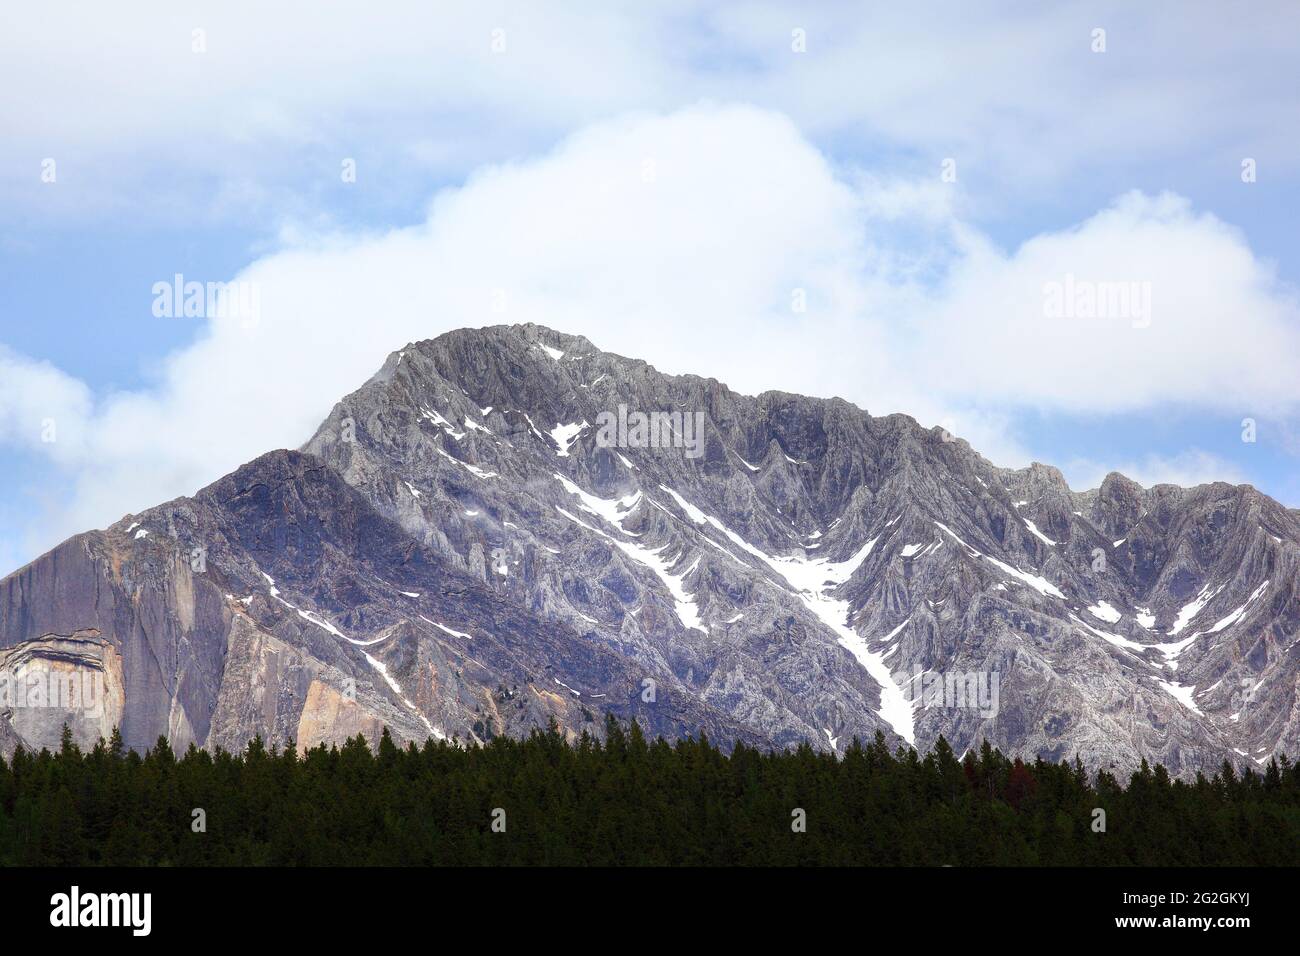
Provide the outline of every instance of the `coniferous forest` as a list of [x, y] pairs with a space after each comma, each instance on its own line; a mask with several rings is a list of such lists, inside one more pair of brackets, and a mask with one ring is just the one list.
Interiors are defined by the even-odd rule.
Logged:
[[178, 758], [163, 739], [144, 755], [124, 748], [118, 735], [83, 753], [66, 733], [58, 753], [22, 751], [0, 764], [0, 861], [7, 865], [83, 866], [336, 865], [954, 865], [1243, 866], [1300, 864], [1300, 769], [1285, 759], [1240, 775], [1226, 762], [1219, 774], [1187, 783], [1145, 766], [1122, 782], [1106, 772], [1090, 776], [1080, 763], [1022, 763], [986, 746], [959, 761], [942, 738], [932, 753], [890, 752], [883, 739], [851, 746], [840, 758], [808, 748], [770, 754], [739, 745], [729, 753], [704, 739], [648, 741], [635, 724], [625, 728], [610, 720], [605, 742], [585, 735], [572, 745], [554, 730], [522, 740], [499, 737], [482, 747], [434, 743], [398, 749], [386, 733], [373, 750], [360, 735], [340, 747], [268, 749], [256, 739], [240, 754], [190, 749]]

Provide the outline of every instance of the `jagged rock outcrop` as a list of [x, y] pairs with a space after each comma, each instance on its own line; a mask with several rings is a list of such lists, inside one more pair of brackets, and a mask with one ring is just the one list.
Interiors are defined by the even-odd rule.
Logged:
[[[778, 748], [802, 742], [836, 750], [876, 732], [926, 748], [943, 734], [958, 753], [985, 740], [1016, 754], [1126, 769], [1148, 758], [1182, 775], [1300, 750], [1296, 575], [1300, 535], [1298, 516], [1249, 487], [1143, 488], [1115, 474], [1093, 491], [1073, 492], [1055, 468], [998, 469], [954, 436], [899, 415], [876, 418], [845, 402], [785, 394], [739, 395], [714, 379], [665, 375], [643, 362], [602, 352], [586, 340], [533, 325], [458, 331], [396, 351], [370, 381], [340, 401], [301, 452], [272, 452], [198, 493], [73, 539], [0, 583], [0, 665], [26, 654], [113, 677], [105, 716], [72, 724], [84, 741], [119, 723], [127, 742], [238, 747], [251, 735], [310, 744], [389, 726], [403, 740], [445, 735], [480, 740], [557, 723], [569, 733], [600, 732], [607, 711], [669, 736], [696, 732]], [[64, 718], [0, 710], [0, 741], [51, 744]]]

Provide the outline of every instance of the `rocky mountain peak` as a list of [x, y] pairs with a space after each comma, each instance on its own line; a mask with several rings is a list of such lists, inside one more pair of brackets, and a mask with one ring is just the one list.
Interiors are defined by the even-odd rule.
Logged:
[[[163, 732], [178, 743], [235, 746], [242, 734], [309, 743], [388, 725], [404, 740], [449, 735], [472, 741], [558, 722], [568, 734], [602, 733], [604, 713], [640, 720], [657, 734], [697, 733], [780, 748], [802, 742], [841, 752], [854, 737], [929, 746], [943, 736], [958, 754], [987, 740], [1009, 752], [1120, 768], [1157, 760], [1181, 775], [1297, 749], [1295, 572], [1300, 528], [1296, 515], [1249, 488], [1144, 488], [1114, 473], [1096, 490], [1075, 493], [1051, 465], [998, 469], [960, 439], [899, 414], [876, 418], [844, 401], [771, 392], [745, 397], [712, 378], [663, 374], [643, 361], [603, 352], [585, 338], [527, 324], [456, 331], [395, 350], [371, 379], [338, 403], [300, 452], [272, 451], [195, 494], [70, 541], [0, 584], [0, 616], [8, 659], [62, 660], [58, 635], [97, 633], [71, 667], [103, 676], [128, 743], [145, 746]], [[41, 743], [52, 726], [9, 717], [0, 738]]]

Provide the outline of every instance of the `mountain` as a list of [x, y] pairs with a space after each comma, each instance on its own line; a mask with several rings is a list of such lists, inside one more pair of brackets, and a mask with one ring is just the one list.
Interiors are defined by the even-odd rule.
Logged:
[[1300, 751], [1297, 567], [1300, 517], [1249, 486], [1142, 487], [1114, 473], [1096, 490], [1073, 492], [1055, 468], [998, 469], [957, 438], [901, 415], [874, 417], [848, 403], [776, 392], [741, 396], [714, 379], [664, 375], [644, 362], [602, 352], [584, 338], [532, 325], [456, 331], [394, 352], [371, 380], [339, 402], [302, 450], [270, 452], [201, 491], [72, 539], [0, 582], [0, 673], [54, 673], [75, 689], [100, 688], [99, 707], [33, 706], [15, 699], [0, 700], [0, 747], [53, 745], [65, 720], [83, 743], [120, 726], [126, 744], [239, 748], [251, 735], [305, 746], [389, 727], [399, 740], [451, 737], [480, 741], [558, 723], [566, 734], [602, 733], [607, 712], [669, 737], [703, 732], [719, 741], [843, 750], [854, 737], [930, 748], [942, 734], [958, 754], [987, 740], [1008, 753], [1127, 770], [1148, 759], [1182, 776]]

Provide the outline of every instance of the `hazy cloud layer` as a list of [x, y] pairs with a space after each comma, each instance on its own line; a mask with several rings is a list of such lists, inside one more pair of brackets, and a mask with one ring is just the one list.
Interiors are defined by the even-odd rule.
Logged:
[[[485, 160], [526, 153], [582, 125], [634, 109], [669, 110], [699, 99], [742, 100], [785, 112], [820, 143], [840, 142], [931, 171], [947, 156], [983, 187], [981, 202], [1024, 201], [1064, 182], [1076, 189], [1100, 169], [1131, 171], [1140, 163], [1220, 170], [1230, 179], [1242, 155], [1259, 156], [1272, 178], [1297, 165], [1292, 133], [1300, 119], [1300, 67], [1292, 42], [1300, 18], [1293, 3], [1251, 3], [1248, 13], [1226, 13], [1220, 3], [1187, 2], [1172, 11], [1114, 0], [1079, 7], [1017, 3], [825, 4], [662, 2], [653, 4], [424, 2], [401, 0], [366, 6], [270, 4], [239, 0], [189, 7], [157, 0], [127, 4], [25, 4], [7, 9], [0, 47], [0, 142], [0, 202], [38, 217], [197, 216], [235, 219], [318, 211], [320, 197], [336, 195], [342, 158], [356, 157], [372, 203], [394, 200], [419, 177], [462, 174]], [[47, 157], [58, 160], [60, 190], [42, 189], [38, 164]], [[1106, 30], [1104, 53], [1093, 53], [1096, 29]]]
[[[647, 359], [666, 371], [711, 374], [746, 392], [776, 387], [817, 395], [838, 394], [879, 414], [901, 410], [954, 431], [1001, 464], [1025, 463], [1011, 423], [1019, 411], [1136, 412], [1166, 403], [1235, 415], [1296, 408], [1300, 384], [1287, 368], [1298, 350], [1296, 302], [1235, 231], [1176, 196], [1124, 195], [1083, 223], [1002, 250], [961, 218], [958, 185], [881, 179], [833, 165], [785, 116], [753, 108], [703, 105], [665, 115], [637, 114], [595, 124], [539, 158], [478, 170], [462, 187], [439, 192], [419, 226], [375, 234], [297, 235], [235, 277], [260, 291], [259, 318], [161, 319], [204, 323], [204, 335], [167, 359], [156, 389], [103, 396], [46, 364], [0, 352], [0, 440], [45, 452], [78, 483], [75, 499], [40, 522], [43, 544], [196, 488], [266, 450], [303, 443], [336, 400], [362, 383], [394, 348], [458, 327], [531, 321], [586, 335], [601, 348]], [[1048, 288], [1068, 276], [1087, 282], [1148, 283], [1151, 303], [1145, 315], [1108, 317], [1053, 314]], [[1184, 461], [1138, 461], [1135, 477], [1237, 477], [1229, 466], [1204, 456]], [[45, 419], [57, 421], [57, 442], [41, 440]]]

